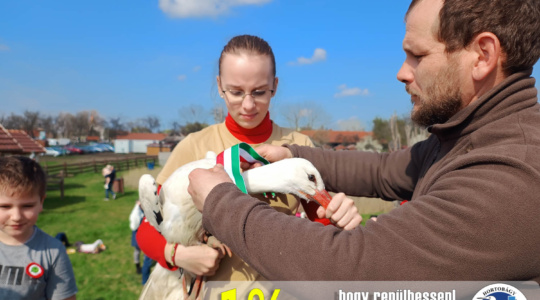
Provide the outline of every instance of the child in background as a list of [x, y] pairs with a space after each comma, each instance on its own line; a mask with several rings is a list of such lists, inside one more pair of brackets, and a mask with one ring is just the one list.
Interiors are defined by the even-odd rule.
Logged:
[[144, 216], [144, 214], [140, 206], [140, 202], [138, 199], [129, 217], [130, 223], [130, 228], [132, 232], [131, 242], [131, 246], [134, 247], [133, 258], [136, 269], [136, 274], [141, 274], [140, 257], [141, 252], [136, 240], [135, 235], [136, 237], [137, 230]]
[[61, 242], [40, 230], [35, 224], [42, 209], [45, 197], [46, 183], [46, 176], [39, 164], [27, 157], [11, 156], [13, 157], [0, 157], [0, 279], [0, 299], [76, 299], [77, 288], [71, 263]]
[[109, 201], [109, 194], [112, 194], [112, 198], [115, 199], [116, 197], [116, 193], [114, 193], [112, 189], [114, 181], [116, 177], [116, 172], [113, 165], [107, 165], [102, 171], [102, 173], [105, 178], [105, 186], [104, 184], [105, 192], [105, 201]]
[[141, 252], [136, 239], [136, 234], [139, 226], [144, 216], [139, 200], [137, 200], [135, 205], [131, 213], [129, 218], [130, 222], [130, 228], [132, 231], [131, 244], [134, 249], [133, 258], [136, 269], [136, 274], [142, 274], [142, 285], [144, 285], [148, 279], [150, 275], [150, 271], [153, 260], [143, 254], [144, 260], [143, 265], [141, 270], [140, 261], [140, 256]]

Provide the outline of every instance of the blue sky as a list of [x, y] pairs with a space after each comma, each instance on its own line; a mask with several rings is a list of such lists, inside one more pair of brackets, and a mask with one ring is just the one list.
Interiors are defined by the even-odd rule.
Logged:
[[[184, 123], [180, 110], [193, 105], [202, 106], [207, 114], [206, 122], [213, 123], [209, 110], [220, 101], [216, 88], [217, 62], [222, 48], [231, 37], [241, 34], [259, 35], [270, 43], [276, 56], [277, 74], [280, 79], [279, 91], [272, 101], [271, 116], [281, 126], [290, 126], [283, 113], [292, 106], [321, 109], [328, 117], [324, 118], [325, 126], [334, 129], [351, 129], [361, 124], [369, 131], [374, 117], [389, 118], [392, 114], [407, 115], [412, 105], [402, 83], [395, 78], [404, 58], [401, 44], [405, 28], [403, 17], [410, 1], [304, 0], [151, 0], [146, 1], [110, 0], [77, 1], [56, 0], [52, 1], [0, 1], [0, 115], [21, 114], [26, 109], [56, 116], [60, 112], [74, 113], [85, 110], [97, 110], [103, 118], [120, 117], [125, 122], [152, 115], [161, 118], [161, 129], [169, 128], [173, 121]], [[536, 69], [533, 75], [540, 75]]]

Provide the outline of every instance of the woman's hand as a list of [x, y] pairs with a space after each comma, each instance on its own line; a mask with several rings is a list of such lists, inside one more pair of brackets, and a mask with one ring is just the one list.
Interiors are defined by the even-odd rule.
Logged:
[[[271, 163], [284, 159], [293, 157], [291, 152], [288, 148], [280, 146], [276, 146], [267, 144], [263, 144], [255, 149], [258, 154], [267, 160]], [[256, 163], [252, 164], [248, 162], [241, 162], [241, 169], [245, 171], [246, 170], [251, 169], [262, 166], [261, 163]]]
[[[176, 250], [175, 259], [175, 265], [185, 270], [198, 276], [213, 276], [219, 267], [220, 260], [223, 256], [223, 253], [206, 245], [199, 245], [186, 247], [179, 244]], [[172, 258], [171, 253], [173, 246], [172, 244], [167, 244], [164, 250], [166, 260], [170, 263]]]
[[355, 205], [353, 200], [347, 197], [342, 193], [337, 193], [332, 199], [329, 204], [325, 210], [322, 206], [318, 208], [317, 212], [318, 218], [326, 218], [330, 219], [332, 223], [341, 228], [345, 230], [350, 230], [356, 228], [360, 224], [362, 220], [362, 216], [358, 213], [358, 209]]
[[263, 144], [255, 149], [259, 155], [263, 157], [270, 162], [274, 162], [288, 158], [292, 158], [293, 157], [292, 153], [288, 148], [280, 146], [276, 146], [267, 144]]

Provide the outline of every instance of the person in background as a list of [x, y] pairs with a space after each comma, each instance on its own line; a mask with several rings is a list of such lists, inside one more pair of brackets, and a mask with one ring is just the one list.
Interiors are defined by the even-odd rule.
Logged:
[[[330, 227], [319, 228], [313, 224], [273, 212], [248, 195], [242, 194], [219, 165], [209, 170], [196, 169], [189, 175], [190, 183], [188, 189], [198, 209], [203, 211], [203, 227], [269, 280], [418, 280], [505, 281], [540, 280], [540, 184], [540, 106], [532, 70], [540, 55], [540, 0], [413, 0], [406, 15], [406, 31], [403, 43], [406, 58], [397, 76], [411, 96], [413, 121], [427, 128], [431, 136], [409, 148], [389, 153], [346, 151], [335, 152], [293, 145], [282, 147], [264, 145], [256, 149], [267, 160], [274, 161], [290, 157], [301, 157], [310, 160], [320, 172], [328, 191], [342, 191], [348, 195], [383, 198], [387, 200], [408, 199], [408, 203], [378, 217], [377, 221], [347, 232]], [[319, 241], [318, 247], [313, 247], [313, 240]], [[280, 249], [281, 256], [270, 249]]]
[[130, 224], [130, 228], [132, 232], [131, 239], [131, 245], [134, 249], [133, 256], [133, 260], [135, 265], [135, 269], [137, 274], [142, 274], [142, 284], [144, 285], [149, 278], [152, 262], [150, 258], [143, 254], [143, 264], [142, 269], [140, 263], [140, 256], [141, 252], [137, 242], [136, 237], [137, 231], [144, 217], [144, 213], [140, 205], [140, 201], [137, 200], [134, 207], [131, 212], [129, 218]]
[[105, 192], [105, 196], [104, 201], [109, 201], [109, 195], [112, 195], [112, 199], [116, 199], [116, 193], [114, 193], [113, 189], [113, 185], [116, 178], [116, 171], [113, 165], [108, 165], [103, 169], [102, 173], [105, 179], [105, 185], [104, 183]]
[[0, 157], [0, 279], [0, 299], [26, 299], [30, 300], [53, 299], [76, 299], [77, 288], [71, 263], [62, 242], [48, 235], [35, 225], [39, 215], [43, 208], [46, 189], [46, 176], [40, 165], [30, 158], [19, 156], [12, 156], [8, 157]]
[[[204, 158], [208, 151], [219, 153], [241, 142], [255, 146], [263, 144], [280, 145], [284, 143], [313, 147], [312, 141], [308, 137], [293, 130], [280, 127], [270, 119], [269, 108], [271, 100], [277, 92], [279, 80], [276, 76], [276, 66], [273, 52], [268, 43], [259, 37], [248, 35], [241, 35], [232, 38], [223, 49], [219, 61], [219, 73], [216, 79], [220, 97], [224, 100], [229, 112], [224, 123], [212, 125], [198, 132], [190, 134], [176, 146], [156, 180], [160, 186], [177, 168], [187, 163]], [[237, 256], [228, 257], [204, 244], [188, 247], [170, 244], [146, 221], [142, 222], [137, 234], [138, 244], [144, 253], [159, 263], [162, 267], [172, 270], [182, 268], [194, 274], [208, 276], [209, 280], [226, 281], [248, 281], [259, 280], [263, 277], [255, 271]], [[266, 198], [262, 195], [256, 196], [259, 201], [265, 202], [279, 212], [288, 215], [295, 215], [299, 205], [298, 199], [291, 195], [277, 194], [275, 198]], [[319, 207], [315, 204], [303, 203], [304, 209], [312, 220], [316, 220], [329, 225], [329, 220], [317, 218], [316, 212]], [[156, 297], [152, 289], [159, 289], [159, 283], [152, 283], [152, 275], [141, 297], [149, 299]], [[360, 224], [361, 218], [357, 212], [351, 219], [350, 227]], [[352, 201], [343, 203], [343, 207], [355, 205]]]

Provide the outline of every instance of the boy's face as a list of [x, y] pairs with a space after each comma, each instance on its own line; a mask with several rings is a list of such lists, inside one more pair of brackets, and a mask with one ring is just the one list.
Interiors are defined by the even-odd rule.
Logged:
[[3, 243], [12, 245], [23, 244], [30, 238], [33, 233], [33, 227], [37, 221], [39, 214], [43, 208], [43, 199], [41, 199], [39, 195], [33, 193], [29, 193], [26, 195], [19, 195], [9, 196], [0, 194], [0, 239]]

